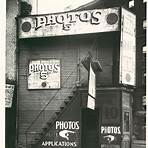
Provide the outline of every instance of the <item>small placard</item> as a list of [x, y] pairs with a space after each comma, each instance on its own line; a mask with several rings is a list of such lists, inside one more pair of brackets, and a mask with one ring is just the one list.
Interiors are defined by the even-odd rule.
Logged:
[[39, 60], [32, 60], [29, 62], [28, 81], [28, 89], [59, 89], [60, 87], [60, 60], [54, 59], [41, 59]]
[[12, 102], [14, 91], [14, 85], [8, 84], [6, 84], [5, 87], [5, 107], [10, 108], [12, 106]]

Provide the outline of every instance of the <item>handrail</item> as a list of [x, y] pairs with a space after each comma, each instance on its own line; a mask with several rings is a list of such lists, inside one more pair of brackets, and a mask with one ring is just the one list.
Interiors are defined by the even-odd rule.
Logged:
[[[27, 129], [26, 129], [25, 133], [27, 134], [28, 131], [37, 120], [39, 118], [43, 111], [45, 111], [45, 110], [47, 107], [55, 97], [58, 93], [59, 92], [62, 90], [60, 89], [56, 91], [58, 92], [54, 93], [56, 94], [54, 95], [53, 96], [49, 101], [39, 113], [36, 117], [31, 123]], [[63, 83], [62, 86], [64, 86], [64, 85], [68, 80], [74, 72], [74, 71], [77, 67], [77, 64], [75, 68], [74, 66], [74, 68], [71, 73], [70, 73], [66, 79]], [[62, 87], [61, 86], [61, 88], [62, 88]]]
[[[50, 129], [54, 124], [57, 119], [55, 119], [48, 129], [37, 143], [39, 143], [45, 136]], [[62, 109], [62, 113], [57, 117], [60, 118], [61, 117], [64, 112], [65, 112], [67, 108], [66, 107], [63, 111]], [[79, 94], [77, 92], [76, 95], [73, 97], [77, 97]], [[75, 100], [73, 100], [69, 103], [71, 103]]]

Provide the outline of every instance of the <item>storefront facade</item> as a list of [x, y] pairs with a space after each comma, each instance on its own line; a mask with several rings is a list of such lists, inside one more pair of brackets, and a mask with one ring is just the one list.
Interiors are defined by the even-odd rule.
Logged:
[[[18, 59], [18, 90], [17, 94], [18, 100], [17, 104], [18, 118], [17, 122], [18, 124], [18, 147], [22, 148], [45, 147], [45, 146], [52, 147], [98, 147], [105, 148], [114, 146], [117, 148], [131, 148], [132, 122], [132, 93], [135, 86], [135, 31], [134, 33], [135, 17], [133, 14], [122, 8], [109, 8], [107, 9], [99, 9], [83, 11], [32, 16], [17, 18], [18, 26], [18, 48], [19, 52]], [[88, 55], [90, 53], [93, 62], [99, 64], [100, 69], [95, 69], [96, 81], [96, 86], [95, 109], [88, 109], [87, 103], [88, 87], [88, 79], [89, 71], [82, 62]], [[73, 134], [71, 143], [66, 143], [69, 141], [68, 136], [62, 137], [58, 131], [70, 130]], [[67, 142], [58, 143], [63, 137]]]

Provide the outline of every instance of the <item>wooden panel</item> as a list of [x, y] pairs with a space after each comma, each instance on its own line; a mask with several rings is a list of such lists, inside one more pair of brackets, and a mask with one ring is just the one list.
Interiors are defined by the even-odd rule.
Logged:
[[[18, 98], [18, 107], [19, 111], [18, 113], [19, 121], [18, 119], [19, 131], [19, 135], [17, 135], [22, 137], [18, 139], [20, 144], [21, 143], [25, 144], [25, 132], [28, 127], [38, 114], [43, 108], [51, 99], [54, 95], [56, 100], [52, 101], [48, 108], [47, 109], [46, 114], [42, 114], [40, 118], [44, 117], [44, 120], [42, 120], [38, 119], [44, 123], [42, 124], [46, 124], [46, 121], [48, 121], [56, 110], [59, 110], [60, 105], [62, 104], [64, 99], [66, 99], [72, 90], [69, 89], [66, 91], [67, 88], [73, 85], [76, 80], [77, 74], [77, 56], [76, 58], [77, 52], [77, 48], [76, 44], [72, 43], [68, 38], [60, 38], [56, 39], [48, 39], [42, 40], [42, 39], [26, 41], [21, 41], [19, 60], [19, 77]], [[55, 97], [57, 90], [28, 90], [27, 87], [27, 80], [28, 74], [27, 76], [29, 60], [32, 59], [41, 59], [44, 58], [53, 58], [60, 59], [61, 61], [61, 87], [63, 87], [63, 84], [67, 79], [69, 75], [70, 77], [65, 87], [61, 89], [59, 94]], [[33, 126], [32, 131], [41, 130], [41, 123], [38, 122]], [[70, 46], [74, 46], [71, 49]], [[70, 76], [71, 74], [72, 72], [72, 77]]]

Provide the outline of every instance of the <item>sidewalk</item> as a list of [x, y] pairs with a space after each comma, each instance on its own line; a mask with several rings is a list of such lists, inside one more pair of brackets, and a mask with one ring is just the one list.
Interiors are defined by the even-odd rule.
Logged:
[[132, 144], [132, 148], [146, 148], [146, 141], [142, 140], [134, 140]]

